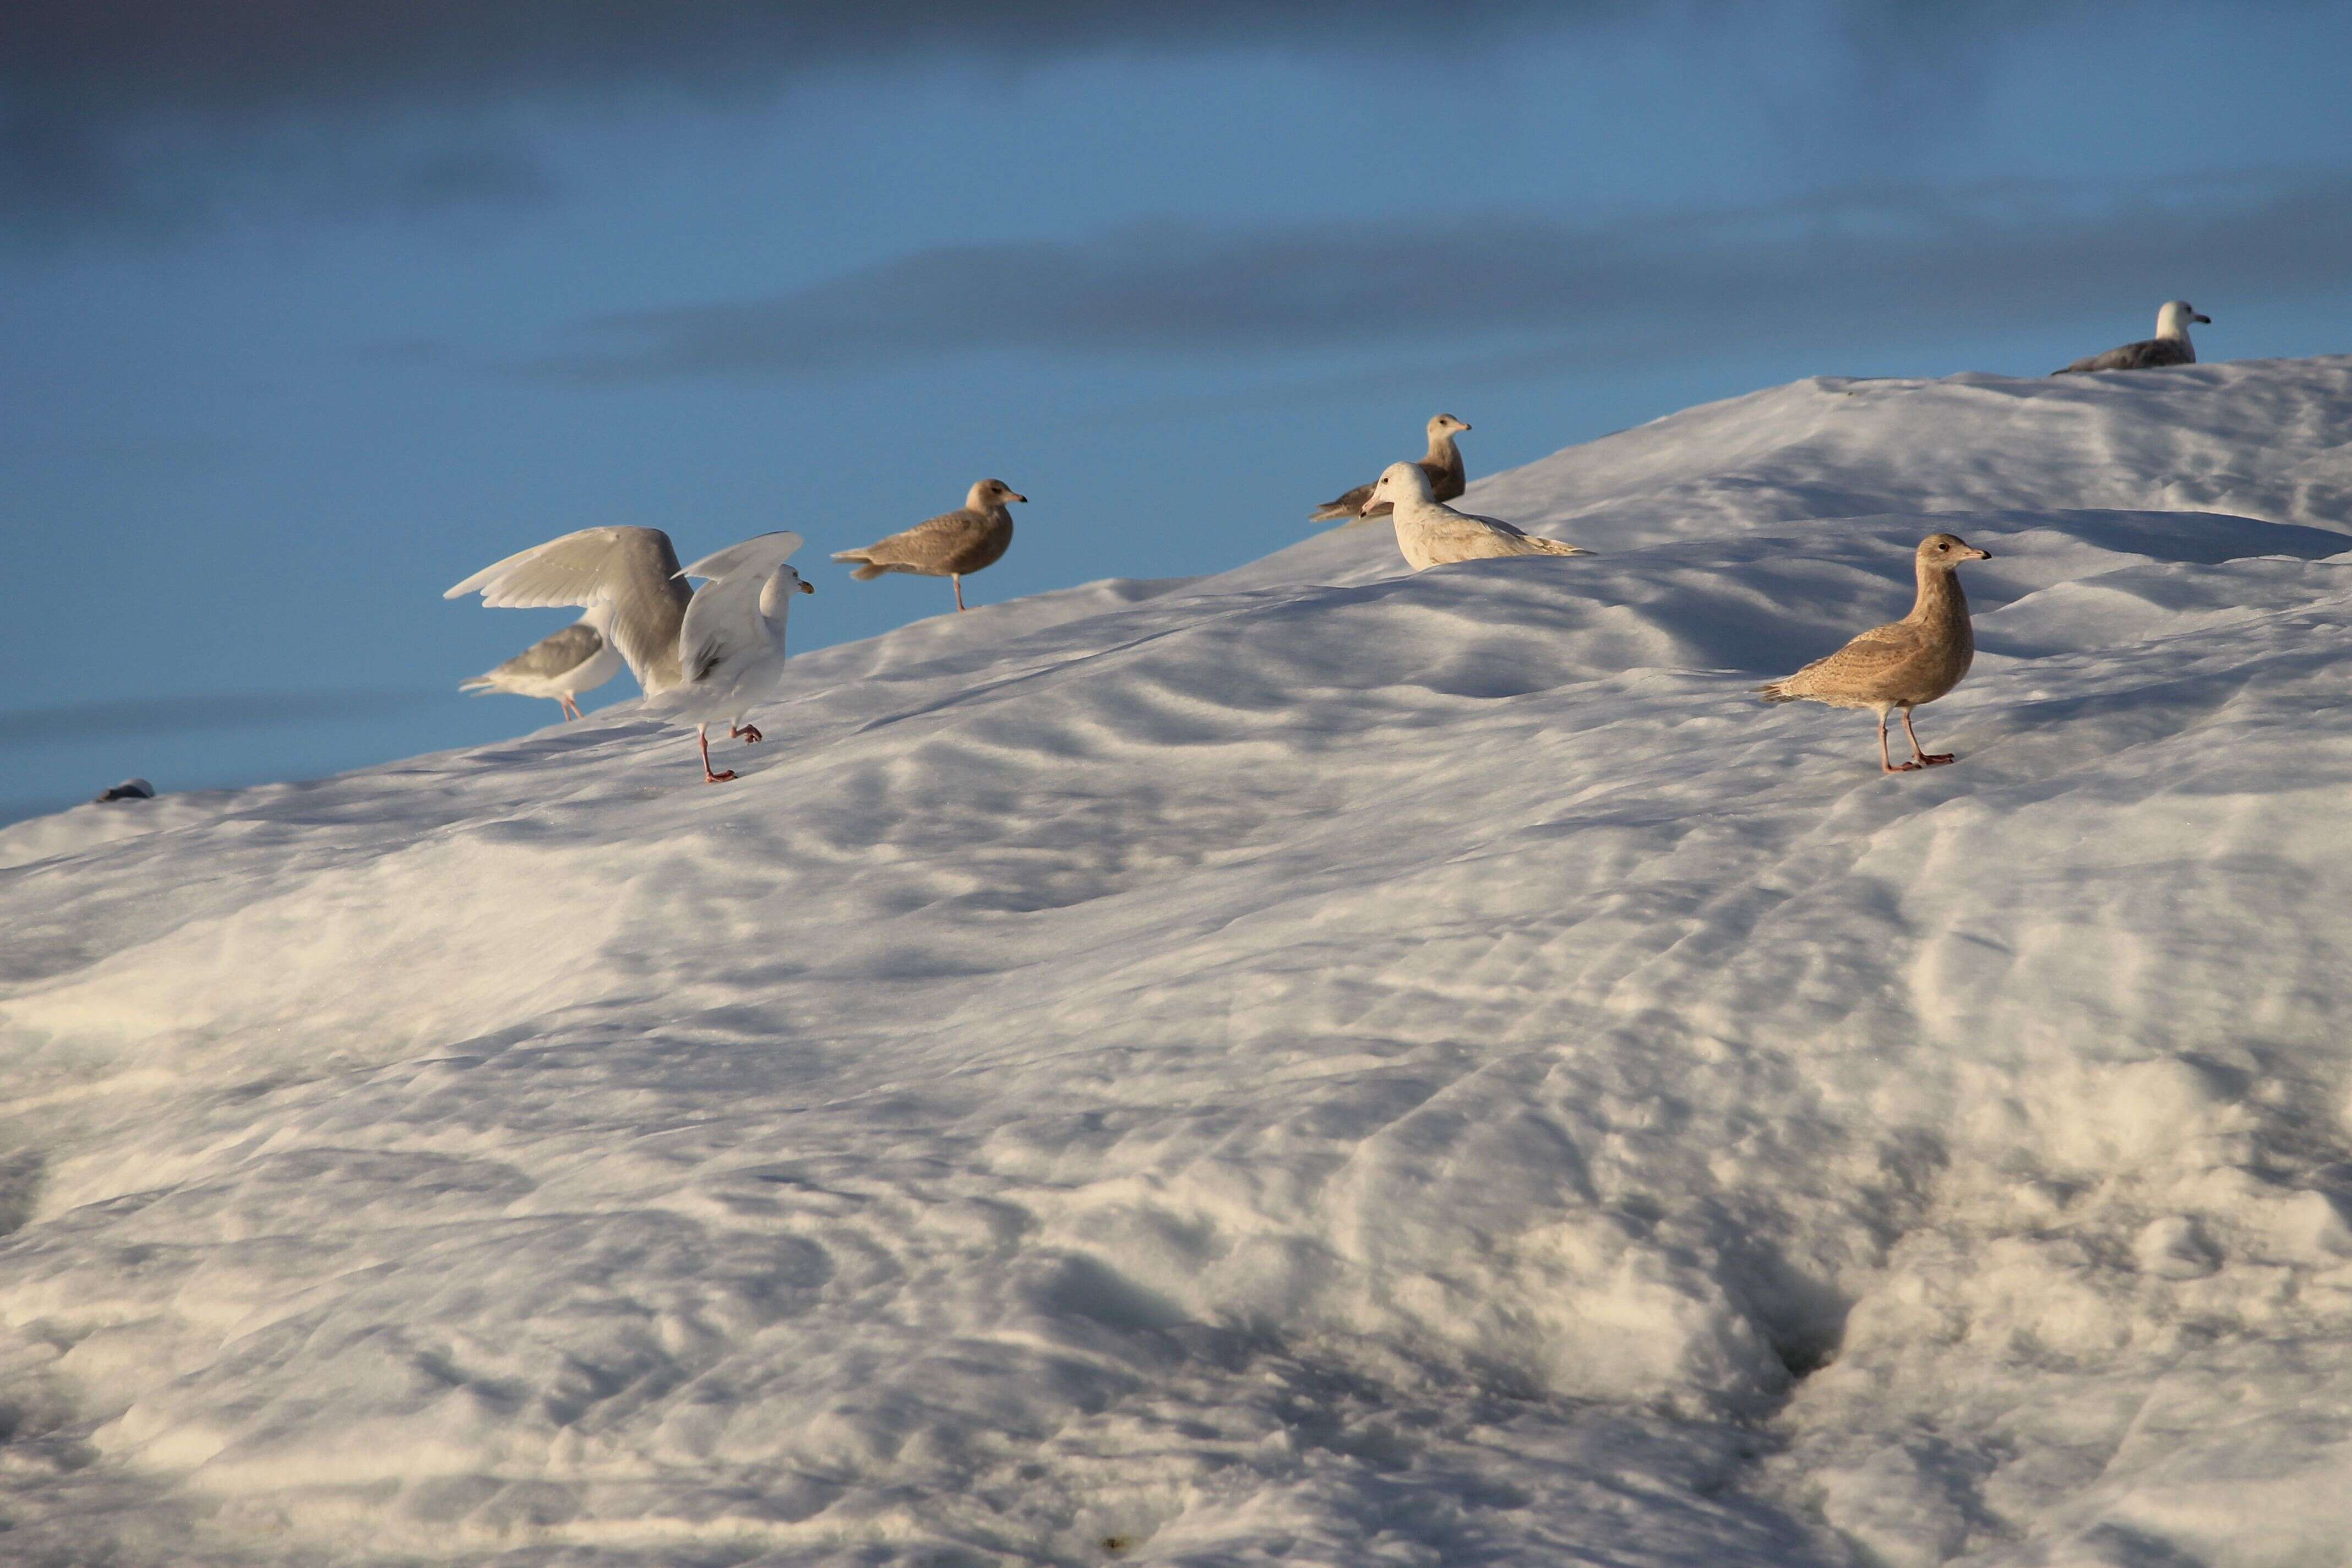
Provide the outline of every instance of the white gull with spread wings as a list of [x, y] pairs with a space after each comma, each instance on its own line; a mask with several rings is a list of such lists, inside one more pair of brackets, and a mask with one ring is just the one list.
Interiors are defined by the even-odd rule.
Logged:
[[[804, 542], [796, 532], [763, 534], [681, 567], [667, 534], [655, 528], [612, 526], [580, 531], [508, 557], [446, 591], [446, 598], [478, 592], [495, 608], [577, 605], [590, 607], [647, 694], [649, 711], [697, 728], [707, 782], [723, 782], [736, 775], [710, 768], [706, 728], [724, 719], [731, 735], [755, 743], [764, 738], [757, 728], [741, 723], [750, 709], [771, 691], [782, 672], [790, 595], [814, 591], [784, 563]], [[708, 579], [699, 593], [688, 591], [687, 577]]]

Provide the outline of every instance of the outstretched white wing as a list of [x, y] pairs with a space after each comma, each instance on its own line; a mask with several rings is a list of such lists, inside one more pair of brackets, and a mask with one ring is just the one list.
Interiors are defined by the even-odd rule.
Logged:
[[519, 552], [482, 570], [445, 592], [449, 599], [478, 591], [491, 607], [602, 606], [607, 629], [634, 675], [650, 693], [675, 682], [680, 619], [690, 599], [670, 539], [662, 530], [630, 526], [607, 526], [580, 531]]
[[799, 534], [787, 531], [761, 535], [709, 555], [682, 569], [679, 576], [709, 579], [688, 605], [677, 645], [683, 677], [688, 683], [706, 678], [711, 670], [742, 654], [765, 651], [772, 637], [762, 610], [761, 595], [772, 575], [805, 542]]

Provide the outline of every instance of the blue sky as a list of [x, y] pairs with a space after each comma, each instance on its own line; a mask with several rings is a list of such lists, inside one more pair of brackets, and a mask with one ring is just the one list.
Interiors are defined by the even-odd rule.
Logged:
[[1209, 573], [1298, 539], [1309, 507], [1416, 449], [1430, 412], [1462, 415], [1474, 476], [1696, 403], [1811, 374], [2033, 373], [2149, 331], [2157, 302], [2186, 295], [2216, 319], [2198, 338], [2207, 359], [2338, 353], [2352, 294], [2352, 13], [2311, 4], [1911, 4], [1430, 5], [705, 5], [33, 0], [0, 36], [0, 300], [8, 574], [0, 624], [0, 819], [69, 803], [133, 772], [173, 790], [308, 775], [535, 728], [553, 706], [454, 689], [566, 618], [443, 603], [443, 587], [513, 549], [597, 522], [664, 526], [688, 558], [765, 529], [800, 530], [818, 595], [794, 607], [799, 647], [866, 637], [942, 609], [946, 584], [906, 577], [857, 585], [823, 558], [957, 504], [973, 479], [997, 474], [1030, 496], [1011, 555], [970, 585], [976, 603], [1097, 578]]

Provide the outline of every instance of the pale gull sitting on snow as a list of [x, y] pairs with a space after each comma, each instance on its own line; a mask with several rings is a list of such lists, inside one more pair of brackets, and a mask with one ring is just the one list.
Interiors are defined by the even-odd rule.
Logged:
[[[1990, 554], [1947, 532], [1925, 538], [1916, 552], [1916, 598], [1905, 619], [1865, 631], [1837, 652], [1758, 689], [1767, 702], [1809, 700], [1838, 707], [1872, 709], [1877, 713], [1883, 772], [1896, 773], [1955, 762], [1954, 754], [1926, 754], [1912, 726], [1911, 710], [1950, 692], [1966, 674], [1973, 659], [1973, 638], [1969, 606], [1956, 573], [1962, 562], [1990, 560]], [[1887, 715], [1899, 708], [1916, 758], [1898, 766], [1888, 758]]]
[[461, 683], [461, 690], [480, 692], [496, 691], [558, 700], [567, 721], [580, 717], [576, 695], [601, 686], [620, 671], [622, 661], [618, 649], [600, 628], [610, 606], [601, 604], [590, 607], [589, 614], [488, 671]]
[[804, 542], [797, 533], [779, 531], [729, 547], [683, 568], [682, 575], [709, 579], [687, 606], [677, 643], [681, 682], [648, 700], [646, 709], [676, 722], [696, 725], [707, 783], [735, 779], [735, 773], [712, 771], [706, 731], [710, 722], [728, 721], [730, 735], [756, 744], [765, 737], [743, 721], [751, 708], [769, 695], [782, 674], [785, 659], [785, 630], [792, 596], [814, 592], [785, 562]]
[[961, 588], [961, 576], [994, 563], [1008, 550], [1014, 529], [1006, 502], [1026, 502], [1026, 499], [999, 479], [988, 479], [971, 486], [964, 508], [929, 520], [865, 548], [836, 552], [834, 561], [858, 564], [853, 579], [863, 582], [893, 572], [952, 578], [958, 611], [966, 609]]
[[2146, 368], [2195, 363], [2198, 359], [2187, 328], [2192, 322], [2210, 325], [2210, 318], [2196, 311], [2187, 300], [2171, 300], [2160, 306], [2156, 336], [2152, 339], [2126, 344], [2073, 362], [2053, 374]]
[[1429, 475], [1420, 464], [1401, 462], [1385, 468], [1361, 504], [1367, 516], [1376, 505], [1391, 509], [1397, 542], [1405, 561], [1415, 570], [1467, 560], [1536, 555], [1565, 556], [1589, 553], [1579, 547], [1528, 533], [1502, 520], [1464, 513], [1436, 500]]
[[580, 531], [519, 552], [480, 571], [446, 592], [450, 599], [478, 591], [490, 607], [602, 606], [601, 628], [648, 696], [656, 695], [679, 682], [678, 635], [691, 594], [681, 577], [678, 559], [669, 538], [662, 530], [631, 526], [606, 526]]
[[[1460, 498], [1466, 489], [1466, 471], [1454, 436], [1472, 430], [1472, 426], [1449, 414], [1440, 413], [1427, 422], [1427, 455], [1417, 464], [1430, 477], [1433, 500], [1444, 503]], [[1387, 502], [1367, 508], [1375, 485], [1367, 482], [1318, 507], [1310, 516], [1311, 522], [1347, 518], [1349, 526], [1390, 513]]]

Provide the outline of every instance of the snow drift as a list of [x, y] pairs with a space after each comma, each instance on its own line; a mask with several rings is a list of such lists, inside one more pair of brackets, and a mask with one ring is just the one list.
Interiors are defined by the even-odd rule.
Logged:
[[[678, 735], [622, 708], [514, 742], [310, 783], [79, 810], [0, 832], [0, 1031], [8, 1104], [0, 1132], [0, 1538], [30, 1563], [1376, 1563], [2298, 1564], [2342, 1561], [2352, 1463], [2352, 358], [2048, 381], [1805, 382], [1675, 416], [1475, 485], [1468, 504], [1602, 552], [1404, 573], [1384, 529], [1328, 533], [1223, 577], [1051, 594], [796, 658], [734, 786], [701, 787]], [[1907, 605], [1911, 546], [1940, 527], [1996, 552], [1962, 575], [1978, 612], [1975, 673], [1918, 722], [1958, 767], [1881, 778], [1865, 715], [1756, 706], [1750, 689]]]

